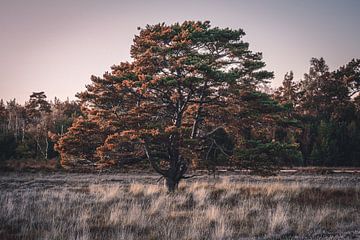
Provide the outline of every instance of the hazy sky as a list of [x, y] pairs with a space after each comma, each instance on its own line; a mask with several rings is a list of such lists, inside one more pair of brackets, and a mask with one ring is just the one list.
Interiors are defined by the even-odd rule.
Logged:
[[279, 85], [285, 73], [290, 70], [294, 71], [296, 79], [300, 79], [309, 67], [310, 57], [324, 57], [332, 70], [354, 58], [360, 58], [360, 0], [260, 0], [186, 1], [161, 1], [151, 0], [145, 1], [97, 0], [0, 0], [0, 98], [7, 100], [14, 97], [22, 104], [33, 91], [45, 91], [49, 99], [57, 96], [61, 99], [74, 99], [75, 93], [84, 90], [84, 86], [90, 83], [89, 77], [93, 74], [102, 75], [112, 65], [123, 61], [130, 60], [129, 51], [132, 40], [137, 31], [137, 27], [161, 22], [172, 23], [187, 20], [210, 20], [213, 26], [241, 28], [247, 33], [245, 40], [249, 42], [252, 50], [262, 52], [268, 69], [275, 72], [274, 86]]

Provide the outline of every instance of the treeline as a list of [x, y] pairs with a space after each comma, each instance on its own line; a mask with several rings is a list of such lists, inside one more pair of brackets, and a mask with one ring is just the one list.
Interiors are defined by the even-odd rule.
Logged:
[[54, 150], [54, 141], [53, 136], [62, 136], [72, 124], [73, 120], [81, 115], [80, 104], [74, 101], [67, 100], [63, 102], [56, 98], [52, 101], [47, 101], [46, 96], [43, 92], [34, 92], [24, 106], [17, 103], [15, 99], [5, 102], [0, 99], [0, 160], [19, 159], [49, 159], [58, 157], [58, 152]]
[[288, 105], [291, 109], [291, 114], [299, 123], [299, 129], [293, 132], [289, 135], [295, 142], [299, 144], [303, 159], [303, 165], [308, 166], [360, 166], [360, 98], [359, 94], [360, 90], [360, 59], [354, 59], [345, 65], [336, 70], [331, 72], [328, 66], [323, 58], [318, 59], [314, 58], [310, 60], [310, 67], [309, 72], [305, 74], [302, 80], [296, 82], [294, 81], [292, 72], [286, 74], [284, 78], [282, 86], [274, 92], [273, 97], [283, 105]]
[[[295, 82], [292, 70], [285, 75], [282, 86], [276, 89], [267, 91], [271, 98], [258, 95], [266, 106], [279, 104], [283, 111], [276, 111], [278, 120], [274, 125], [267, 126], [266, 130], [259, 128], [249, 128], [243, 130], [243, 138], [247, 140], [240, 155], [245, 159], [256, 159], [249, 164], [253, 164], [257, 160], [261, 163], [265, 161], [274, 162], [284, 151], [284, 145], [280, 145], [285, 142], [291, 151], [286, 153], [287, 161], [282, 161], [282, 165], [313, 166], [360, 166], [360, 98], [358, 94], [360, 90], [360, 60], [354, 60], [334, 71], [330, 71], [323, 58], [318, 59], [314, 58], [310, 62], [310, 69], [301, 80]], [[63, 157], [67, 163], [85, 160], [95, 162], [104, 162], [98, 153], [102, 146], [110, 129], [100, 128], [97, 117], [91, 116], [91, 108], [84, 106], [78, 101], [61, 101], [56, 98], [52, 101], [47, 101], [45, 92], [34, 92], [24, 106], [18, 104], [15, 99], [7, 102], [0, 101], [0, 160], [23, 159], [43, 159], [60, 158], [59, 153], [67, 153]], [[205, 163], [193, 162], [194, 166], [205, 166], [209, 168], [220, 165], [232, 164], [219, 155]], [[120, 158], [124, 157], [113, 152], [107, 156], [107, 162], [121, 162]], [[231, 145], [225, 137], [220, 133], [218, 142]], [[270, 144], [275, 141], [281, 144]]]

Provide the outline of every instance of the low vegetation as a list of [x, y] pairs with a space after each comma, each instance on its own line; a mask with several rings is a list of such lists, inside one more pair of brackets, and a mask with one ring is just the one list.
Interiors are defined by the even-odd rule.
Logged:
[[244, 175], [238, 176], [232, 175], [210, 180], [204, 176], [196, 180], [181, 183], [177, 192], [169, 194], [162, 184], [154, 185], [155, 176], [151, 175], [143, 177], [127, 175], [123, 176], [108, 175], [102, 176], [97, 175], [57, 174], [53, 175], [23, 174], [18, 176], [13, 173], [2, 177], [0, 200], [0, 239], [177, 239], [230, 239], [253, 238], [295, 238], [303, 239], [333, 236], [337, 239], [344, 236], [353, 237], [360, 237], [360, 190], [356, 184], [360, 178], [356, 175], [311, 176], [301, 175], [264, 178]]

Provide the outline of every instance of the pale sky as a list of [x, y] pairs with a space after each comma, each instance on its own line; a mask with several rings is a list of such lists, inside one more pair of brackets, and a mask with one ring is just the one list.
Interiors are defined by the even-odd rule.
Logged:
[[130, 60], [129, 51], [134, 35], [138, 33], [137, 27], [162, 22], [169, 24], [186, 20], [210, 20], [212, 26], [229, 27], [234, 29], [241, 28], [247, 33], [245, 40], [249, 42], [252, 50], [262, 52], [268, 69], [276, 73], [272, 85], [277, 87], [281, 82], [285, 73], [290, 70], [294, 71], [296, 79], [300, 79], [308, 70], [310, 57], [324, 57], [332, 70], [348, 62], [353, 58], [360, 58], [360, 0], [256, 0], [190, 1], [186, 0], [178, 1], [163, 1], [79, 0], [0, 0], [0, 98], [7, 100], [15, 97], [22, 105], [33, 91], [44, 91], [50, 100], [56, 96], [63, 100], [67, 98], [73, 99], [76, 92], [83, 91], [90, 80], [90, 75], [102, 75], [111, 65]]

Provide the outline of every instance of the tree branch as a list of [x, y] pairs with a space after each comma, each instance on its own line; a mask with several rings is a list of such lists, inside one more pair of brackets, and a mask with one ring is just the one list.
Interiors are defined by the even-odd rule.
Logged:
[[145, 152], [148, 159], [151, 165], [155, 171], [164, 176], [167, 176], [167, 172], [159, 167], [152, 159], [150, 156], [148, 149], [148, 148], [145, 143], [144, 148]]

